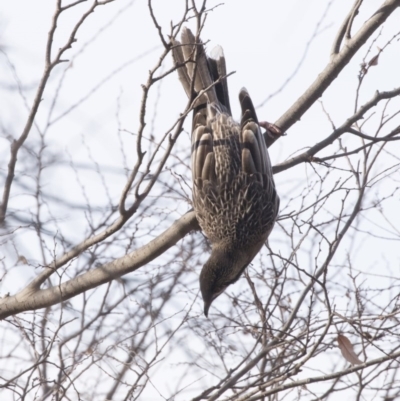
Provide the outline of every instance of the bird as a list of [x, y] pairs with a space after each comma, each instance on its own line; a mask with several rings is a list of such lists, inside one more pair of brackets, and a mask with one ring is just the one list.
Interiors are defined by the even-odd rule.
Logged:
[[172, 37], [172, 54], [179, 78], [188, 97], [192, 100], [193, 113], [191, 141], [192, 202], [196, 217], [202, 230], [210, 241], [212, 249], [211, 254], [201, 271], [199, 279], [201, 292], [204, 304], [204, 314], [207, 318], [212, 303], [230, 285], [236, 282], [265, 243], [277, 218], [279, 207], [279, 199], [274, 182], [271, 163], [261, 127], [266, 128], [268, 135], [280, 135], [280, 129], [272, 124], [258, 121], [254, 106], [247, 90], [243, 87], [238, 95], [242, 113], [240, 122], [236, 122], [232, 116], [229, 98], [225, 57], [222, 48], [218, 45], [208, 56], [200, 39], [193, 34], [189, 28], [183, 27], [180, 41]]

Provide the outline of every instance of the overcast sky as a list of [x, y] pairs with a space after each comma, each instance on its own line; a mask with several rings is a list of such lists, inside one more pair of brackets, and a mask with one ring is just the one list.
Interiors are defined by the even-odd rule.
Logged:
[[[55, 69], [45, 93], [31, 136], [38, 139], [38, 132], [49, 124], [47, 141], [53, 152], [77, 163], [85, 163], [88, 159], [87, 147], [91, 149], [93, 159], [105, 167], [123, 172], [123, 165], [116, 135], [119, 129], [131, 133], [138, 129], [141, 85], [147, 81], [148, 70], [154, 66], [163, 49], [144, 0], [119, 0], [104, 7], [99, 7], [78, 32], [78, 40], [67, 53], [69, 59]], [[224, 49], [229, 71], [236, 71], [229, 79], [233, 115], [239, 118], [238, 94], [241, 87], [246, 86], [256, 105], [263, 105], [256, 110], [260, 120], [276, 121], [316, 78], [328, 62], [332, 43], [340, 25], [350, 8], [351, 1], [291, 0], [278, 1], [264, 0], [229, 0], [224, 4], [214, 1], [208, 1], [209, 7], [216, 6], [208, 15], [202, 37], [208, 50], [219, 43]], [[9, 137], [18, 137], [22, 131], [44, 67], [45, 44], [51, 24], [55, 1], [0, 0], [0, 45], [3, 52], [0, 56], [0, 155], [2, 175], [6, 168], [9, 156]], [[340, 126], [354, 111], [355, 90], [361, 62], [367, 52], [369, 41], [321, 99], [330, 121], [319, 102], [270, 149], [273, 164], [282, 162], [295, 153], [310, 146], [331, 133], [332, 125]], [[183, 110], [188, 101], [175, 73], [163, 80], [158, 92], [152, 92], [150, 104], [154, 105], [158, 98], [156, 117], [150, 106], [147, 121], [153, 135], [164, 133]], [[361, 94], [361, 104], [370, 99], [376, 91], [389, 90], [400, 85], [400, 74], [399, 40], [380, 56], [378, 67], [370, 70]], [[385, 266], [398, 269], [398, 250], [393, 242], [376, 239], [374, 243], [365, 243], [357, 256], [361, 267], [371, 268], [385, 256]], [[180, 0], [155, 0], [154, 12], [166, 35], [169, 31], [170, 21], [178, 22], [183, 13], [184, 2]], [[85, 3], [63, 14], [59, 21], [53, 50], [64, 45], [71, 29], [89, 5]], [[71, 171], [59, 169], [57, 173], [58, 185], [46, 189], [78, 204]], [[309, 166], [301, 165], [276, 176], [277, 184], [284, 198], [290, 198], [290, 193], [285, 193], [296, 179], [307, 180]], [[396, 31], [400, 17], [398, 9], [375, 40], [367, 59], [371, 59]], [[16, 291], [33, 271], [21, 265], [14, 275], [9, 275], [7, 291]], [[73, 225], [65, 225], [66, 234], [72, 242], [82, 240], [85, 221], [72, 217]], [[353, 31], [357, 30], [365, 19], [372, 14], [380, 2], [366, 1], [355, 21]], [[21, 188], [16, 188], [12, 200], [12, 207], [29, 207], [34, 200], [25, 197]], [[124, 174], [109, 181], [111, 197], [117, 201], [124, 182]], [[40, 252], [27, 241], [22, 245], [27, 258], [40, 259]], [[89, 188], [92, 184], [90, 172], [80, 177]], [[380, 185], [380, 190], [390, 192], [393, 181]], [[132, 168], [135, 155], [133, 151], [126, 164]], [[398, 226], [400, 213], [393, 214], [393, 223]], [[183, 206], [174, 216], [185, 213], [188, 207]], [[183, 146], [188, 140], [187, 136], [182, 138], [179, 146]], [[47, 172], [50, 183], [55, 173]], [[398, 199], [394, 199], [391, 208], [395, 209]], [[398, 145], [393, 145], [393, 152], [399, 151]], [[58, 100], [53, 108], [55, 93]], [[172, 65], [170, 59], [164, 69]], [[126, 132], [128, 143], [133, 143]], [[189, 118], [185, 125], [189, 131]], [[188, 25], [195, 28], [191, 20]]]

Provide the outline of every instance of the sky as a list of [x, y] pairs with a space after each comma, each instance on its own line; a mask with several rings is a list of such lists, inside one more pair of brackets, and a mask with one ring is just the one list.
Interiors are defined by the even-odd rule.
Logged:
[[[96, 10], [78, 32], [78, 39], [64, 57], [66, 61], [55, 68], [43, 97], [34, 127], [27, 143], [40, 141], [39, 132], [45, 132], [50, 152], [48, 158], [57, 157], [65, 164], [43, 173], [45, 190], [70, 202], [72, 210], [85, 200], [81, 190], [84, 185], [94, 205], [102, 206], [102, 197], [109, 196], [115, 203], [123, 186], [126, 172], [134, 164], [134, 135], [139, 125], [139, 108], [142, 94], [141, 85], [146, 82], [149, 70], [157, 61], [163, 49], [150, 17], [146, 1], [118, 0]], [[259, 119], [274, 122], [292, 105], [329, 62], [331, 45], [343, 18], [348, 14], [350, 1], [292, 0], [277, 1], [263, 0], [231, 0], [223, 4], [216, 1], [207, 2], [211, 9], [201, 36], [209, 52], [216, 45], [223, 46], [229, 71], [236, 71], [229, 79], [233, 115], [238, 119], [240, 114], [237, 96], [241, 87], [247, 87], [257, 108]], [[44, 67], [45, 45], [56, 3], [49, 0], [36, 1], [26, 0], [12, 1], [0, 0], [0, 153], [2, 180], [7, 165], [10, 137], [17, 138], [22, 131]], [[281, 163], [330, 134], [333, 124], [338, 127], [353, 113], [357, 78], [363, 57], [369, 60], [396, 32], [400, 15], [398, 10], [379, 33], [374, 36], [375, 42], [366, 44], [318, 103], [269, 150], [273, 164]], [[158, 136], [166, 132], [186, 106], [186, 95], [179, 85], [177, 75], [171, 73], [150, 96], [146, 135]], [[380, 57], [378, 66], [370, 70], [361, 91], [361, 104], [370, 99], [376, 91], [390, 90], [400, 85], [398, 77], [400, 69], [399, 42], [397, 38]], [[398, 270], [399, 262], [396, 242], [376, 239], [363, 245], [358, 244], [357, 262], [360, 268], [372, 269], [384, 259], [389, 269]], [[183, 13], [184, 2], [180, 0], [156, 0], [153, 4], [155, 14], [164, 33], [168, 34], [171, 21], [177, 22]], [[64, 13], [59, 20], [52, 51], [64, 45], [72, 29], [90, 3], [84, 3]], [[303, 165], [277, 175], [276, 180], [284, 199], [289, 199], [297, 180], [306, 180], [311, 171], [309, 166]], [[72, 244], [84, 238], [86, 223], [81, 214], [60, 212], [65, 235]], [[15, 292], [34, 275], [35, 271], [25, 266], [15, 266], [0, 292]], [[110, 194], [105, 193], [94, 171], [80, 172], [81, 185], [72, 173], [69, 163], [84, 164], [90, 160], [103, 166]], [[26, 195], [23, 186], [18, 186], [12, 194], [12, 209], [34, 208], [34, 199]], [[19, 252], [31, 261], [40, 260], [40, 253], [34, 244], [36, 240], [31, 232], [20, 245]], [[379, 1], [366, 1], [355, 21], [353, 30], [357, 30], [366, 18], [374, 12]], [[399, 227], [400, 217], [394, 212], [399, 199], [395, 198], [387, 202], [393, 225]], [[397, 183], [386, 181], [378, 189], [389, 194]], [[188, 210], [187, 205], [170, 214], [175, 219]], [[187, 134], [177, 145], [183, 148], [189, 143]], [[22, 174], [28, 184], [33, 178], [25, 169]], [[125, 146], [127, 160], [122, 160], [121, 143]], [[164, 71], [172, 66], [172, 59], [165, 62]], [[393, 144], [392, 153], [398, 152], [398, 146]], [[394, 110], [400, 106], [398, 101], [391, 106]], [[195, 29], [194, 21], [189, 21], [188, 26]], [[373, 134], [374, 120], [368, 127]], [[190, 130], [189, 118], [184, 126]], [[10, 249], [10, 260], [16, 257]], [[122, 134], [122, 143], [115, 139]], [[328, 148], [322, 155], [331, 153]], [[370, 44], [370, 54], [366, 56]]]

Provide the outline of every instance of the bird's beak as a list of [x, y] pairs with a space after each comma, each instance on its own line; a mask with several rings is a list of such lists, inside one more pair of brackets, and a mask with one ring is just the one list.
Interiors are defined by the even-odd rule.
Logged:
[[208, 319], [208, 312], [211, 305], [211, 302], [204, 302], [204, 314]]

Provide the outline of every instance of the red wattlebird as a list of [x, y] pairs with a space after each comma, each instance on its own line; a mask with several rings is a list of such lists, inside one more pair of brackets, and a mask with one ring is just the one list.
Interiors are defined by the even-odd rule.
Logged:
[[270, 130], [269, 135], [280, 134], [279, 128], [267, 123], [259, 123], [253, 104], [246, 89], [241, 90], [239, 96], [242, 112], [240, 124], [231, 117], [226, 72], [225, 58], [221, 47], [217, 47], [209, 58], [200, 40], [196, 42], [196, 38], [189, 29], [183, 28], [181, 42], [173, 40], [173, 57], [178, 69], [179, 77], [188, 96], [196, 100], [194, 104], [192, 134], [192, 154], [193, 206], [200, 226], [212, 244], [212, 251], [200, 274], [200, 286], [204, 303], [204, 312], [206, 316], [213, 301], [231, 284], [237, 281], [243, 272], [259, 251], [267, 239], [274, 225], [279, 210], [279, 198], [276, 191], [268, 152], [260, 126]]

